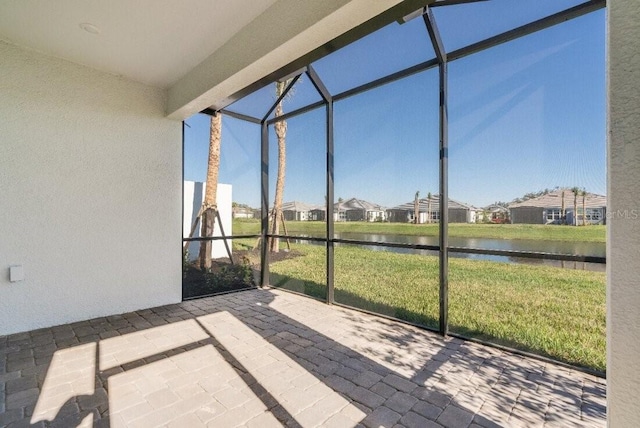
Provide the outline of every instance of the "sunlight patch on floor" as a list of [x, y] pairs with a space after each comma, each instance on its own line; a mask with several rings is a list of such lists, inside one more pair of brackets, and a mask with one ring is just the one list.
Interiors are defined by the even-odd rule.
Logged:
[[95, 393], [95, 385], [94, 381], [96, 360], [96, 342], [56, 351], [53, 356], [31, 420], [31, 424], [46, 420], [53, 421], [65, 404], [80, 396], [89, 396]]
[[209, 337], [202, 329], [195, 320], [186, 320], [148, 329], [141, 331], [107, 339], [100, 341], [100, 370], [102, 371], [168, 351], [192, 343], [207, 339]]
[[367, 415], [340, 394], [323, 383], [278, 348], [270, 343], [227, 311], [213, 314], [197, 318], [211, 334], [255, 379], [259, 385], [265, 388], [274, 399], [302, 426], [316, 426], [320, 422], [333, 418], [342, 421], [343, 426], [354, 426]]
[[[266, 411], [266, 407], [254, 393], [244, 385], [238, 374], [211, 344], [164, 359], [110, 377], [108, 383], [111, 427], [144, 427], [164, 425], [173, 421], [174, 426], [189, 426], [205, 424], [216, 418], [238, 418], [238, 413], [250, 414], [247, 419]], [[249, 405], [255, 414], [246, 409]], [[180, 418], [191, 418], [182, 422]], [[219, 426], [225, 426], [222, 419]]]

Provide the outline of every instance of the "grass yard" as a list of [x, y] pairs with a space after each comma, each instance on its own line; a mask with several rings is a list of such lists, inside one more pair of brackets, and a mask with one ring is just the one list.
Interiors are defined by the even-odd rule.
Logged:
[[[449, 306], [450, 331], [486, 340], [543, 355], [572, 364], [605, 371], [605, 273], [463, 259], [450, 259]], [[348, 246], [340, 246], [335, 249], [335, 300], [341, 303], [384, 314], [431, 327], [437, 327], [438, 307], [438, 257], [391, 253]], [[321, 298], [325, 298], [325, 247], [310, 245], [292, 245], [292, 252], [297, 255], [270, 264], [272, 285], [288, 288]]]
[[[552, 225], [508, 224], [480, 224], [450, 223], [449, 228], [449, 236], [457, 237], [503, 239], [509, 240], [517, 239], [583, 242], [606, 242], [606, 226], [598, 225], [593, 225], [581, 227]], [[334, 222], [335, 231], [339, 233], [346, 232], [399, 235], [437, 236], [439, 232], [439, 224], [425, 224], [417, 225], [402, 223], [338, 222]], [[299, 234], [315, 236], [325, 236], [326, 229], [324, 222], [304, 221], [288, 221], [286, 224], [288, 233], [292, 235]], [[234, 219], [233, 224], [233, 235], [260, 234], [260, 221], [252, 219]]]

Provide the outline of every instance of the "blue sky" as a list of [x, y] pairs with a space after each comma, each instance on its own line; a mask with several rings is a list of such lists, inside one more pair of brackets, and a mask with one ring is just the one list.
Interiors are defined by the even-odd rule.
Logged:
[[[592, 192], [606, 194], [605, 118], [605, 13], [604, 9], [506, 44], [449, 63], [449, 190], [451, 198], [483, 207], [496, 200], [509, 201], [526, 193], [557, 186], [583, 187]], [[410, 201], [417, 190], [422, 195], [438, 192], [438, 73], [433, 69], [335, 103], [335, 198], [357, 197], [389, 207]], [[415, 19], [403, 25], [394, 24], [312, 64], [333, 94], [434, 57], [422, 19]], [[434, 12], [446, 46], [449, 51], [579, 3], [574, 0], [548, 0], [522, 3], [514, 0], [492, 0], [482, 3], [438, 8]], [[325, 201], [325, 111], [319, 109], [288, 120], [285, 201], [297, 200], [317, 205]], [[260, 126], [224, 116], [223, 120], [220, 182], [233, 184], [234, 201], [258, 207], [260, 194]], [[203, 181], [206, 175], [209, 117], [198, 115], [188, 119], [185, 134], [185, 179]], [[261, 118], [275, 98], [272, 84], [228, 108]], [[287, 112], [320, 99], [305, 75], [283, 107]], [[277, 152], [275, 135], [271, 129], [271, 201], [275, 182]]]

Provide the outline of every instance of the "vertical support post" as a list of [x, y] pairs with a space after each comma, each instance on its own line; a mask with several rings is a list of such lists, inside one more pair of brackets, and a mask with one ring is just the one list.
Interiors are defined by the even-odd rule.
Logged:
[[311, 65], [308, 65], [306, 72], [312, 83], [326, 104], [326, 200], [326, 270], [327, 292], [326, 300], [328, 304], [334, 303], [334, 222], [333, 215], [334, 193], [334, 128], [333, 123], [334, 119], [333, 100], [332, 96], [329, 91]]
[[333, 125], [334, 117], [333, 100], [329, 100], [326, 108], [327, 118], [327, 157], [326, 161], [327, 175], [327, 187], [326, 191], [327, 195], [326, 202], [326, 235], [327, 239], [326, 244], [326, 265], [327, 273], [326, 277], [327, 281], [327, 303], [330, 304], [334, 303], [334, 222], [333, 214], [334, 196], [334, 129]]
[[[185, 138], [185, 128], [186, 124], [184, 120], [182, 122], [181, 134], [182, 138], [182, 166], [181, 189], [181, 215], [182, 220], [181, 225], [181, 259], [179, 260], [185, 261], [184, 238], [184, 209], [185, 205], [184, 194], [184, 178], [185, 176], [184, 171], [185, 167], [184, 162]], [[181, 298], [183, 301], [185, 297], [184, 292], [184, 288], [182, 288]], [[184, 268], [184, 263], [181, 264], [181, 270], [185, 269]], [[184, 272], [181, 273], [184, 274]]]
[[640, 275], [638, 256], [640, 249], [640, 221], [637, 216], [640, 205], [640, 162], [640, 73], [640, 27], [640, 1], [609, 1], [607, 5], [608, 32], [607, 49], [607, 81], [608, 96], [607, 111], [608, 115], [607, 132], [607, 249], [607, 312], [606, 316], [607, 336], [607, 423], [612, 427], [637, 425], [640, 415], [640, 406], [636, 398], [640, 392], [640, 367], [637, 363], [640, 352], [640, 323], [637, 316], [640, 299], [637, 280]]
[[268, 126], [265, 119], [261, 124], [261, 277], [260, 286], [263, 287], [269, 285], [269, 267], [268, 236], [269, 210], [269, 145]]
[[439, 65], [439, 208], [440, 213], [439, 236], [439, 331], [445, 337], [448, 332], [448, 222], [449, 218], [448, 207], [448, 111], [447, 107], [448, 95], [447, 55], [435, 21], [435, 17], [430, 8], [426, 7], [423, 16]]
[[439, 332], [445, 337], [448, 332], [448, 223], [449, 219], [448, 206], [448, 136], [447, 83], [447, 64], [446, 61], [439, 63], [440, 96], [439, 117], [439, 163], [439, 177], [440, 181], [439, 186], [440, 199], [439, 203], [440, 207], [439, 244], [440, 248], [439, 255], [439, 262], [440, 284], [439, 299], [440, 307]]

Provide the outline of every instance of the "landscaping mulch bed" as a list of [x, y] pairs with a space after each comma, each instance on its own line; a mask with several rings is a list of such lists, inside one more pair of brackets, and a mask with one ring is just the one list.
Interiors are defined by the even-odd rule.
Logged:
[[[191, 262], [183, 271], [183, 299], [192, 298], [256, 287], [259, 283], [260, 273], [260, 250], [234, 250], [233, 259], [235, 264], [231, 265], [229, 257], [213, 259], [210, 273], [200, 269], [198, 260]], [[269, 254], [270, 262], [276, 262], [300, 256], [300, 252], [294, 251], [282, 251]]]

